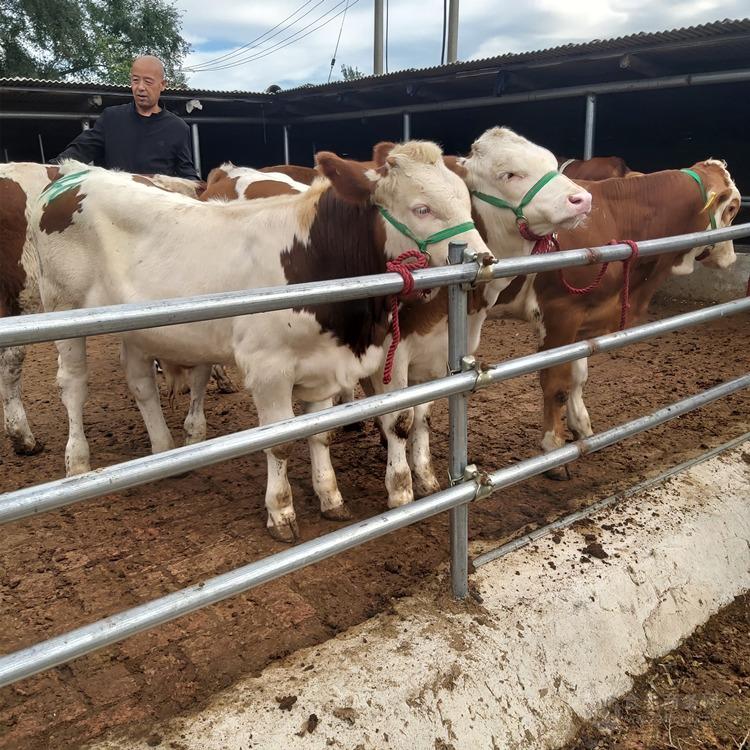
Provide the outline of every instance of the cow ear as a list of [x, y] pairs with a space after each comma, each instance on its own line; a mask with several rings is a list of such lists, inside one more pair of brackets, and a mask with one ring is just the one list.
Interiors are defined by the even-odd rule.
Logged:
[[443, 155], [443, 160], [446, 167], [464, 180], [467, 176], [468, 172], [463, 163], [463, 158], [461, 157]]
[[[316, 156], [316, 164], [319, 171], [330, 180], [337, 194], [345, 200], [355, 203], [368, 202], [379, 177], [375, 171], [367, 168], [355, 162], [343, 159], [330, 152], [319, 152]], [[370, 174], [376, 179], [370, 179]]]
[[376, 168], [382, 167], [386, 162], [387, 157], [396, 145], [394, 142], [384, 141], [374, 145], [372, 153], [372, 160]]

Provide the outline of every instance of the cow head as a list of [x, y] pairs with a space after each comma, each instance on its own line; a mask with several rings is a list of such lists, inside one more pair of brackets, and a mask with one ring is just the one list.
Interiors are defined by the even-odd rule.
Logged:
[[[717, 228], [729, 227], [737, 216], [740, 208], [740, 194], [724, 162], [714, 159], [709, 159], [697, 163], [691, 167], [702, 179], [708, 200], [704, 210], [706, 214], [706, 230], [711, 228], [711, 215], [713, 215]], [[726, 268], [732, 265], [736, 259], [733, 242], [731, 240], [697, 249], [696, 259], [701, 261], [707, 266], [715, 268]]]
[[[415, 239], [420, 242], [433, 239], [439, 233], [466, 225], [465, 229], [449, 237], [431, 242], [425, 247], [433, 265], [441, 265], [447, 262], [449, 241], [466, 242], [473, 251], [490, 252], [472, 222], [470, 197], [466, 186], [462, 180], [445, 166], [440, 148], [432, 142], [411, 141], [384, 149], [382, 166], [377, 167], [344, 160], [329, 152], [322, 152], [317, 155], [317, 167], [330, 180], [339, 196], [346, 200], [378, 206], [382, 214], [380, 218], [385, 235], [385, 254], [391, 258], [415, 247]], [[411, 238], [398, 225], [406, 229]]]
[[[467, 184], [471, 190], [500, 199], [516, 207], [541, 178], [557, 169], [557, 159], [550, 151], [533, 143], [505, 127], [495, 127], [488, 130], [473, 143], [469, 157], [458, 160], [458, 166], [465, 168]], [[536, 235], [546, 235], [560, 228], [571, 229], [578, 225], [591, 210], [591, 194], [561, 174], [544, 185], [523, 210], [530, 228]], [[512, 212], [493, 208], [475, 200], [475, 205], [486, 221], [502, 214], [507, 222], [515, 220]]]

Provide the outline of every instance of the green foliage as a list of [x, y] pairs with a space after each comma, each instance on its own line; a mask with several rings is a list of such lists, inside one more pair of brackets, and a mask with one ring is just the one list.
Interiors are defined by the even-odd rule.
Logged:
[[128, 84], [130, 66], [135, 56], [148, 53], [157, 55], [164, 61], [169, 86], [185, 85], [184, 75], [178, 71], [190, 47], [181, 35], [182, 19], [172, 0], [0, 0], [0, 76], [20, 76], [51, 79], [78, 78], [116, 84]]
[[356, 80], [364, 77], [364, 74], [355, 66], [349, 66], [345, 64], [342, 64], [341, 67], [342, 74], [345, 81]]

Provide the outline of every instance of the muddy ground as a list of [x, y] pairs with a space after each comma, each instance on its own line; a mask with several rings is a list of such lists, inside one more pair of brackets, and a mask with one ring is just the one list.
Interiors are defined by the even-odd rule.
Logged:
[[[385, 608], [391, 598], [408, 595], [447, 558], [448, 519], [432, 519], [0, 691], [0, 749], [75, 748], [111, 729], [148, 734], [151, 722], [198, 708], [216, 691], [299, 648], [318, 643]], [[4, 526], [0, 551], [0, 653], [7, 653], [284, 549], [266, 534], [263, 501], [266, 460], [262, 453]], [[497, 494], [471, 510], [471, 537], [503, 539], [570, 512], [750, 430], [750, 396], [746, 391], [573, 464], [571, 482], [557, 483], [540, 477]], [[587, 401], [596, 430], [601, 430], [748, 371], [750, 364], [748, 319], [745, 314], [592, 359]], [[489, 471], [538, 453], [540, 397], [534, 376], [527, 376], [481, 392], [470, 401], [470, 460]], [[86, 418], [94, 468], [147, 454], [146, 433], [120, 372], [115, 341], [103, 337], [89, 340], [90, 392]], [[0, 492], [62, 476], [67, 423], [56, 391], [53, 346], [33, 346], [27, 359], [25, 388], [29, 419], [48, 449], [35, 457], [16, 458], [7, 442], [0, 443]], [[340, 487], [357, 519], [385, 510], [383, 480], [386, 458], [373, 425], [362, 434], [339, 433], [331, 449]], [[290, 477], [303, 541], [338, 527], [320, 518], [311, 486], [306, 446], [298, 444], [290, 462]], [[489, 362], [535, 350], [531, 330], [517, 322], [494, 320], [487, 323], [479, 358]], [[206, 402], [210, 437], [254, 426], [256, 416], [246, 394], [218, 395], [212, 392]], [[447, 451], [447, 408], [441, 403], [435, 409], [433, 450], [437, 469], [445, 476]], [[654, 318], [685, 311], [686, 306], [670, 301], [654, 309]], [[185, 411], [167, 409], [169, 423], [178, 437]]]
[[675, 651], [654, 662], [648, 672], [636, 680], [633, 690], [614, 704], [596, 721], [583, 728], [565, 750], [655, 750], [659, 748], [718, 750], [750, 750], [750, 594], [739, 597], [700, 628]]

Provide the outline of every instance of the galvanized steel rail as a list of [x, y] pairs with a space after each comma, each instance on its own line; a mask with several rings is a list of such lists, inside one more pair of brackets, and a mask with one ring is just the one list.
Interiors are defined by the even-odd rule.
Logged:
[[[0, 347], [10, 346], [217, 319], [335, 301], [343, 301], [396, 294], [403, 289], [403, 279], [396, 273], [383, 273], [370, 276], [198, 296], [30, 315], [0, 319]], [[476, 262], [451, 267], [433, 268], [414, 272], [415, 289], [428, 289], [462, 283], [521, 275], [628, 259], [631, 254], [630, 246], [623, 244], [556, 252], [546, 255], [501, 259], [489, 266], [482, 266]], [[648, 257], [750, 235], [750, 223], [732, 227], [682, 235], [639, 243], [639, 257]]]
[[[466, 283], [629, 258], [631, 249], [625, 245], [566, 251], [545, 256], [507, 259], [486, 267], [476, 262], [460, 264], [465, 246], [453, 243], [450, 253], [452, 267], [416, 272], [417, 289], [450, 285], [449, 326], [449, 361], [451, 374], [442, 379], [208, 441], [0, 496], [0, 524], [215, 463], [353, 422], [450, 396], [452, 486], [427, 498], [387, 512], [201, 583], [4, 657], [0, 657], [0, 687], [238, 593], [445, 510], [451, 510], [451, 540], [454, 593], [461, 598], [468, 590], [468, 502], [600, 449], [750, 386], [750, 373], [645, 416], [554, 451], [484, 475], [466, 467], [467, 393], [515, 377], [730, 315], [750, 311], [750, 299], [741, 299], [505, 362], [483, 370], [466, 356]], [[299, 305], [398, 293], [404, 282], [394, 273], [370, 277], [105, 308], [37, 315], [0, 321], [0, 346], [175, 324], [274, 310]], [[750, 235], [750, 223], [736, 227], [638, 243], [642, 257]]]

